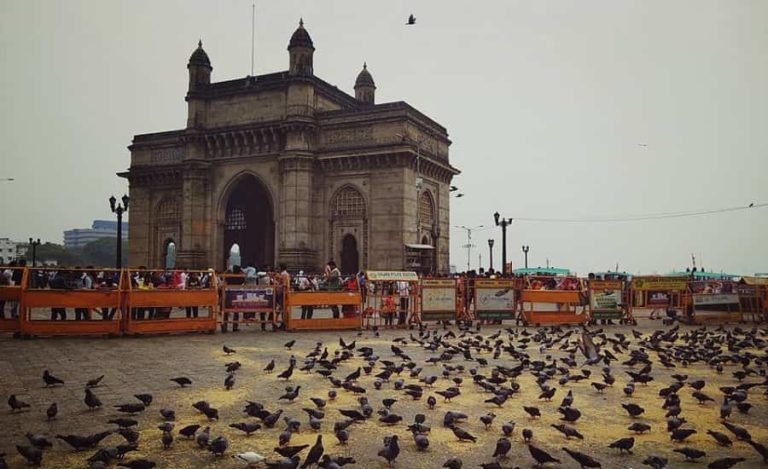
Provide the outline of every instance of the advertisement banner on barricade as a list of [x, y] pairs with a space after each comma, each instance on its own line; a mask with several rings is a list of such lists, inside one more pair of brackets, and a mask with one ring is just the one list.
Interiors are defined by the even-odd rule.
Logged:
[[224, 297], [224, 310], [228, 312], [248, 312], [271, 311], [274, 309], [275, 297], [275, 289], [270, 287], [246, 286], [227, 286], [223, 289]]
[[590, 295], [590, 314], [593, 319], [618, 319], [623, 316], [622, 303], [623, 281], [591, 281], [589, 285]]
[[632, 281], [632, 289], [637, 290], [666, 291], [679, 291], [686, 290], [688, 285], [688, 279], [684, 277], [635, 277]]
[[421, 281], [421, 320], [452, 320], [456, 318], [457, 300], [456, 281], [452, 279], [430, 279]]
[[475, 316], [479, 319], [515, 319], [516, 298], [514, 281], [508, 280], [475, 280], [475, 292], [476, 296], [475, 307]]

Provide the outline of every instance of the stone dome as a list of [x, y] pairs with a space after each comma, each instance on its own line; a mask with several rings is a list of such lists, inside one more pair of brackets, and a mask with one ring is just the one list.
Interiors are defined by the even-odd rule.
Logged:
[[375, 83], [370, 73], [367, 69], [367, 65], [365, 62], [363, 68], [358, 75], [356, 79], [354, 87], [356, 88], [366, 86], [375, 88]]
[[195, 50], [191, 55], [189, 59], [189, 65], [201, 65], [210, 67], [211, 65], [210, 60], [207, 54], [202, 47], [202, 41], [198, 41], [198, 46]]
[[289, 43], [288, 48], [289, 50], [295, 47], [305, 47], [310, 48], [314, 50], [313, 42], [309, 34], [306, 30], [303, 25], [303, 19], [300, 19], [299, 26], [295, 31], [291, 37]]

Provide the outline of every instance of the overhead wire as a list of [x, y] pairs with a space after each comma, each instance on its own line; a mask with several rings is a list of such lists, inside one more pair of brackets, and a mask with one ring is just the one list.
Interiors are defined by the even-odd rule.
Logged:
[[744, 206], [739, 206], [723, 208], [691, 211], [668, 212], [652, 214], [618, 217], [600, 217], [578, 218], [550, 218], [528, 217], [513, 217], [513, 221], [554, 223], [607, 223], [628, 222], [650, 220], [679, 218], [708, 215], [756, 209], [768, 207], [768, 202], [764, 203], [755, 203]]

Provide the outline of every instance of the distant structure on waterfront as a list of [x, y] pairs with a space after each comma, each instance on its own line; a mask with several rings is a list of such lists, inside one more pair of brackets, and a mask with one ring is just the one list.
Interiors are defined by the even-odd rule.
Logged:
[[242, 263], [262, 267], [284, 263], [292, 270], [319, 270], [332, 258], [344, 274], [364, 269], [410, 270], [446, 272], [449, 268], [449, 195], [451, 179], [460, 172], [449, 163], [449, 141], [447, 129], [403, 101], [376, 104], [374, 79], [364, 63], [355, 81], [353, 96], [313, 75], [314, 43], [301, 21], [288, 43], [289, 70], [219, 82], [211, 82], [212, 64], [200, 41], [188, 61], [189, 84], [186, 98], [188, 113], [186, 128], [134, 136], [129, 170], [118, 175], [129, 180], [131, 209], [129, 264], [135, 266], [165, 267], [172, 258], [176, 267], [225, 269], [239, 256]]
[[26, 251], [26, 243], [22, 243], [13, 241], [9, 238], [0, 238], [0, 265], [7, 264], [20, 258], [23, 258]]
[[[117, 222], [108, 220], [94, 220], [92, 224], [91, 228], [73, 229], [64, 231], [64, 244], [67, 249], [80, 248], [91, 242], [104, 238], [116, 238], [117, 232]], [[127, 239], [129, 229], [127, 221], [122, 223], [123, 241]]]

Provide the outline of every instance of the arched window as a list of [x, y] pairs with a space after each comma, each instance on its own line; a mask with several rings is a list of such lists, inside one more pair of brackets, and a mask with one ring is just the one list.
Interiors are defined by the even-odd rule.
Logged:
[[164, 197], [158, 205], [156, 211], [156, 218], [161, 221], [173, 221], [178, 220], [180, 213], [180, 209], [179, 202], [177, 198], [169, 197]]
[[364, 218], [366, 211], [365, 200], [359, 191], [351, 187], [346, 187], [339, 191], [336, 195], [332, 205], [333, 216], [340, 218]]
[[435, 219], [435, 215], [434, 202], [432, 197], [429, 192], [425, 191], [420, 195], [419, 202], [419, 220], [421, 225], [430, 227], [434, 225]]
[[246, 230], [247, 228], [246, 219], [244, 211], [240, 208], [232, 208], [227, 215], [226, 222], [226, 229], [231, 231]]

